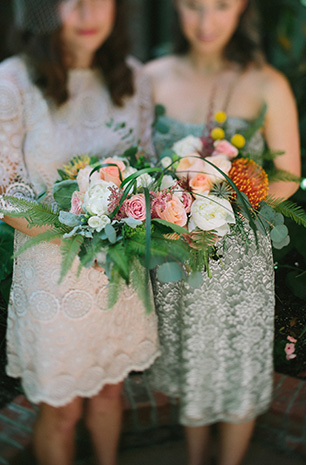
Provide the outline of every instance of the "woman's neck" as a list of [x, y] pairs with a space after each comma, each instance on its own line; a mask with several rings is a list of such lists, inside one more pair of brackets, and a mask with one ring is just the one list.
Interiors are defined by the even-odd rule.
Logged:
[[207, 75], [211, 75], [216, 74], [220, 72], [228, 67], [228, 62], [223, 58], [222, 54], [216, 54], [207, 56], [192, 50], [187, 54], [187, 58], [190, 65], [194, 70], [202, 74]]

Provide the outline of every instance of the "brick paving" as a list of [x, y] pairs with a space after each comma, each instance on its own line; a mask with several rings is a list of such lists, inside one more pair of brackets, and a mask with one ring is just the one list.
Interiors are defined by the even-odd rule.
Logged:
[[[152, 393], [145, 378], [139, 374], [135, 374], [126, 381], [124, 400], [125, 405], [124, 428], [121, 444], [121, 449], [126, 451], [136, 447], [148, 447], [152, 449], [155, 445], [182, 439], [182, 428], [177, 424], [178, 406], [168, 398], [162, 395]], [[305, 417], [306, 387], [305, 381], [285, 375], [274, 373], [274, 386], [273, 401], [269, 411], [258, 419], [253, 440], [271, 448], [270, 452], [275, 449], [282, 453], [291, 453], [300, 459], [305, 458], [306, 433]], [[33, 427], [37, 414], [37, 407], [33, 406], [23, 395], [19, 395], [11, 403], [0, 410], [0, 465], [36, 465], [31, 451], [31, 442]], [[90, 444], [85, 433], [85, 427], [81, 424], [78, 434], [79, 442], [76, 465], [91, 465], [91, 453]]]

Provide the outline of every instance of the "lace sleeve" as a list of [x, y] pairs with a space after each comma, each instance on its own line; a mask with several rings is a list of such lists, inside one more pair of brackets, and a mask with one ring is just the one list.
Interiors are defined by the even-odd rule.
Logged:
[[17, 83], [17, 79], [11, 73], [7, 73], [2, 68], [0, 71], [0, 164], [0, 205], [5, 208], [9, 207], [4, 204], [2, 194], [32, 198], [34, 194], [29, 184], [28, 174], [25, 165], [23, 155], [23, 146], [25, 131], [23, 121], [23, 104], [22, 93]]

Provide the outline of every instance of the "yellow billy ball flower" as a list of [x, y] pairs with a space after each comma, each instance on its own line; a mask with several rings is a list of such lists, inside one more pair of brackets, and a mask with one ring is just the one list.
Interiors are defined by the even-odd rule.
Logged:
[[236, 148], [240, 149], [243, 148], [246, 142], [245, 137], [240, 134], [236, 134], [231, 138], [231, 142]]
[[226, 121], [227, 117], [225, 112], [223, 111], [219, 111], [221, 112], [217, 112], [214, 116], [215, 121], [219, 123], [224, 123]]
[[224, 139], [225, 135], [225, 133], [223, 129], [218, 127], [215, 127], [211, 132], [211, 138], [215, 140]]

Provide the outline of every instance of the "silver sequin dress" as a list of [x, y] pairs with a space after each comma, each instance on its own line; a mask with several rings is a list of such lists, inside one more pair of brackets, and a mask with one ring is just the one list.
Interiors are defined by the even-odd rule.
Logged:
[[[222, 256], [221, 261], [210, 261], [212, 278], [205, 273], [202, 286], [194, 290], [183, 282], [163, 284], [153, 275], [153, 286], [159, 323], [159, 334], [162, 355], [155, 362], [149, 374], [154, 389], [180, 399], [180, 423], [189, 426], [201, 426], [220, 421], [237, 423], [246, 422], [268, 409], [272, 393], [274, 310], [274, 273], [272, 252], [269, 237], [259, 235], [259, 250], [253, 241], [247, 252], [238, 234], [227, 238], [224, 251], [222, 239], [218, 244], [218, 253]], [[169, 133], [155, 133], [155, 145], [158, 153], [180, 139], [190, 134], [200, 136], [204, 126], [183, 123], [164, 116], [161, 122], [169, 126]], [[259, 162], [264, 142], [260, 133], [256, 133], [248, 143], [248, 148], [255, 160]], [[229, 118], [228, 127], [233, 134], [237, 129], [248, 125], [246, 121], [236, 118]]]

